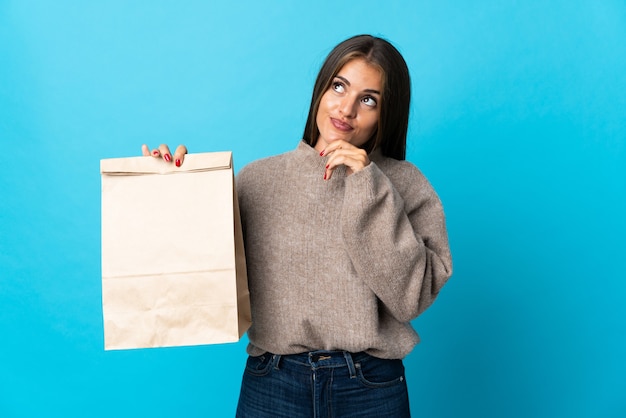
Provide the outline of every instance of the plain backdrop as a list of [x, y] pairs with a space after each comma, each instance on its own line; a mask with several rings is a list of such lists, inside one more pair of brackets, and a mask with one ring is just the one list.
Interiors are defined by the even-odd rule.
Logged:
[[[246, 340], [226, 345], [104, 352], [100, 273], [100, 159], [140, 155], [140, 144], [186, 144], [192, 152], [233, 150], [236, 170], [252, 160], [294, 149], [301, 137], [315, 75], [332, 46], [354, 34], [369, 33], [390, 39], [404, 55], [411, 69], [413, 92], [408, 159], [421, 168], [439, 193], [446, 211], [455, 267], [454, 275], [430, 310], [413, 322], [423, 340], [406, 359], [411, 406], [415, 417], [626, 417], [626, 274], [626, 154], [626, 3], [622, 0], [431, 0], [335, 2], [327, 1], [244, 1], [0, 0], [0, 401], [0, 417], [233, 417], [244, 363]], [[162, 219], [162, 234], [176, 234], [176, 219]]]

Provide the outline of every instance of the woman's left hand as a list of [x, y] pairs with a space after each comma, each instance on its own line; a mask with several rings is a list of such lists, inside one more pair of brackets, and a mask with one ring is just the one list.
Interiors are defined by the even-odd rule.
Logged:
[[330, 143], [320, 154], [322, 156], [328, 156], [328, 159], [324, 174], [324, 180], [329, 180], [337, 167], [341, 165], [346, 166], [346, 171], [348, 175], [361, 170], [370, 164], [370, 161], [366, 151], [353, 145], [346, 141], [341, 140], [337, 140]]

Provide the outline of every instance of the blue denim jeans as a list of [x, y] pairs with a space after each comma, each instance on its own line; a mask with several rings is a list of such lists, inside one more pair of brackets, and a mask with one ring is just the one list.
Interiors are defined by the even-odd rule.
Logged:
[[249, 357], [246, 364], [236, 416], [238, 418], [362, 418], [399, 418], [410, 417], [408, 395], [402, 360], [388, 360], [376, 358], [365, 353], [350, 353], [342, 351], [316, 351], [314, 352], [291, 355], [276, 355], [268, 353], [258, 357]]

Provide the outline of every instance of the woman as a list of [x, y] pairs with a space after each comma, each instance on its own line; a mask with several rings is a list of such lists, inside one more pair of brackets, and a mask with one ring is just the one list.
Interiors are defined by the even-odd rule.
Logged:
[[[237, 417], [410, 417], [406, 383], [402, 360], [420, 340], [409, 322], [430, 306], [451, 273], [451, 260], [442, 205], [431, 185], [415, 166], [405, 160], [411, 82], [406, 64], [399, 52], [384, 39], [361, 34], [336, 45], [325, 61], [316, 80], [303, 139], [294, 151], [253, 162], [242, 169], [236, 178], [244, 232], [253, 323], [248, 332], [250, 342], [237, 413]], [[181, 145], [172, 158], [164, 144], [151, 154], [180, 166], [187, 150]], [[144, 144], [144, 155], [151, 153]]]

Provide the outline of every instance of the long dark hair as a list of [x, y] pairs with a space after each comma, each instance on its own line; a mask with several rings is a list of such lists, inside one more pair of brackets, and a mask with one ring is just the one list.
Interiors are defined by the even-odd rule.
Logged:
[[406, 140], [408, 125], [410, 101], [410, 78], [408, 68], [404, 59], [397, 49], [386, 40], [368, 35], [358, 35], [341, 42], [329, 53], [318, 74], [314, 87], [308, 116], [303, 136], [305, 142], [314, 147], [319, 137], [319, 132], [316, 121], [317, 114], [322, 96], [329, 88], [333, 79], [347, 62], [360, 57], [383, 72], [383, 88], [379, 121], [378, 126], [372, 136], [362, 147], [369, 153], [375, 149], [380, 149], [383, 155], [400, 160], [404, 160], [406, 156]]

